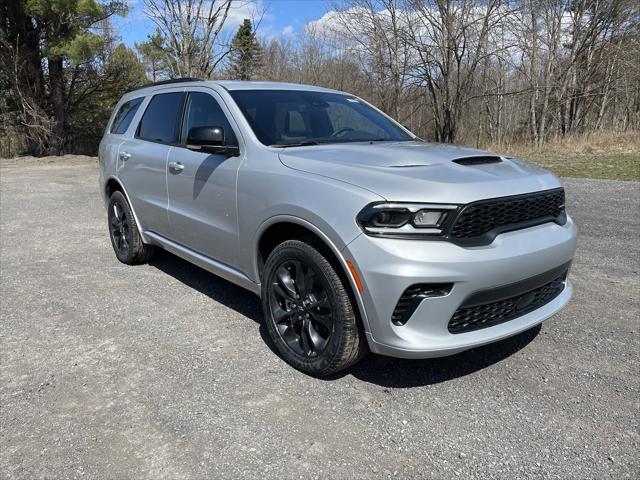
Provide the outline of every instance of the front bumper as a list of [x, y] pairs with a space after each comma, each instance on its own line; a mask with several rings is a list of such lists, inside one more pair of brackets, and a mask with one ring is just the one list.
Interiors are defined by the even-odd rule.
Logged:
[[[577, 228], [569, 217], [564, 225], [549, 223], [499, 235], [489, 246], [465, 248], [448, 242], [377, 238], [362, 234], [344, 248], [343, 255], [357, 266], [364, 288], [361, 294], [365, 325], [370, 349], [376, 353], [403, 358], [424, 358], [450, 355], [511, 336], [533, 327], [561, 310], [569, 301], [572, 295], [572, 284], [567, 280], [563, 291], [548, 303], [524, 315], [497, 325], [469, 332], [452, 334], [448, 329], [449, 320], [468, 297], [477, 292], [518, 282], [542, 274], [572, 260], [576, 248]], [[448, 295], [424, 299], [404, 325], [395, 325], [390, 319], [401, 294], [410, 286], [423, 283], [454, 283]]]

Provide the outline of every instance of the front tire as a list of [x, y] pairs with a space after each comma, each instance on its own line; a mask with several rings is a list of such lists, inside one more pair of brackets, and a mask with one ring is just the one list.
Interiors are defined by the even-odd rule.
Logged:
[[347, 368], [357, 362], [367, 351], [364, 333], [358, 324], [354, 309], [345, 284], [329, 261], [313, 245], [297, 240], [288, 240], [277, 246], [270, 254], [265, 264], [261, 293], [263, 309], [269, 334], [282, 358], [297, 369], [314, 376], [326, 376]]
[[120, 191], [116, 191], [109, 197], [108, 210], [108, 225], [112, 246], [117, 257], [120, 262], [130, 265], [140, 264], [148, 261], [155, 252], [155, 248], [150, 245], [144, 244], [140, 235], [135, 218], [126, 197]]

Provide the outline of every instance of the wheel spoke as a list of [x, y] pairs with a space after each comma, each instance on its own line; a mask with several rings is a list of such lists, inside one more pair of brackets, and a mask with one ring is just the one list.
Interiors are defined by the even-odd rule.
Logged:
[[308, 322], [303, 322], [300, 333], [300, 338], [303, 351], [305, 356], [310, 356], [311, 351], [311, 347], [309, 338], [309, 334], [307, 328]]
[[122, 222], [124, 216], [121, 208], [119, 204], [118, 203], [114, 203], [113, 207], [114, 211], [114, 213], [119, 222]]
[[274, 282], [273, 285], [273, 289], [275, 296], [284, 301], [291, 301], [296, 300], [292, 296], [289, 290], [282, 287], [279, 282]]
[[327, 340], [322, 337], [313, 326], [309, 321], [306, 326], [307, 326], [307, 332], [312, 343], [314, 348], [312, 349], [315, 351], [321, 351], [326, 347]]
[[296, 323], [290, 318], [297, 313], [295, 310], [287, 311], [280, 308], [273, 313], [274, 320], [277, 324], [287, 322], [290, 324]]
[[290, 299], [295, 299], [297, 294], [295, 288], [294, 281], [286, 268], [280, 267], [277, 272], [276, 276], [280, 287], [284, 297], [288, 297]]
[[294, 276], [295, 286], [299, 295], [303, 297], [308, 293], [307, 276], [304, 271], [304, 268], [301, 262], [297, 261], [294, 264]]
[[275, 325], [277, 329], [279, 334], [284, 338], [284, 337], [292, 328], [292, 326], [288, 324], [280, 323]]
[[312, 320], [324, 326], [331, 331], [333, 327], [333, 323], [331, 318], [330, 315], [323, 314], [313, 310], [309, 312], [312, 318]]

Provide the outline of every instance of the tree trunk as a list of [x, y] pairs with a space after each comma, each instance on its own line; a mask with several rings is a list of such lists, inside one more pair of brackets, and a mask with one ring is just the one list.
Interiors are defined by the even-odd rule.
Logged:
[[54, 115], [54, 121], [53, 134], [50, 147], [50, 153], [54, 155], [61, 155], [63, 152], [63, 143], [65, 128], [65, 114], [66, 112], [64, 98], [63, 60], [59, 56], [58, 58], [49, 58], [48, 63], [50, 90], [51, 94], [50, 97]]

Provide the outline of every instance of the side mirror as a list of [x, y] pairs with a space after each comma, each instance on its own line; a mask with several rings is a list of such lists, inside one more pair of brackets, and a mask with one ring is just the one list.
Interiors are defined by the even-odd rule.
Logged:
[[194, 127], [189, 130], [187, 141], [187, 148], [194, 151], [198, 151], [208, 153], [226, 154], [228, 156], [234, 156], [239, 154], [239, 147], [236, 145], [226, 145], [225, 133], [223, 127], [217, 126], [204, 126], [200, 127]]

